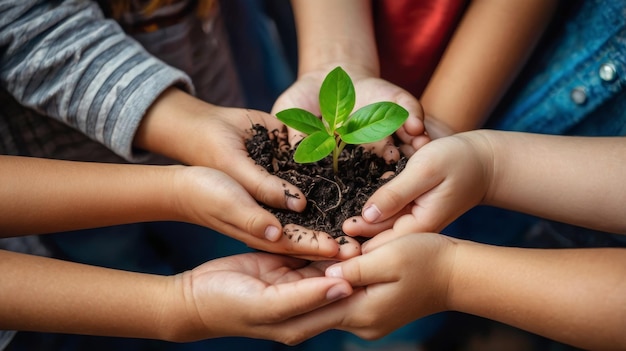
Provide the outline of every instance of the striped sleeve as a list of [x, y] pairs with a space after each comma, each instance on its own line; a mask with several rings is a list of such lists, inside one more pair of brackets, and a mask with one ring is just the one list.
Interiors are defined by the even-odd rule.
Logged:
[[0, 0], [0, 84], [21, 104], [42, 114], [59, 120], [103, 144], [127, 160], [134, 161], [132, 141], [140, 122], [146, 111], [156, 98], [168, 87], [177, 86], [193, 94], [193, 87], [190, 79], [185, 73], [167, 65], [144, 50], [141, 45], [125, 34], [116, 22], [104, 18], [96, 2], [81, 0], [51, 1], [24, 0]]

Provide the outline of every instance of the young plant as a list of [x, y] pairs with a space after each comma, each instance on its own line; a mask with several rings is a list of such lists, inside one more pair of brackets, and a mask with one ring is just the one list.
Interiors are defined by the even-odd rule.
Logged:
[[352, 113], [355, 105], [355, 90], [351, 79], [341, 67], [337, 67], [326, 76], [321, 86], [319, 94], [319, 102], [322, 118], [319, 118], [310, 112], [299, 108], [292, 108], [281, 111], [276, 114], [277, 118], [288, 126], [308, 135], [299, 144], [294, 155], [294, 160], [299, 163], [309, 163], [321, 160], [332, 152], [334, 173], [338, 173], [338, 160], [339, 156], [347, 144], [363, 144], [379, 141], [395, 132], [408, 118], [408, 111], [397, 104], [392, 102], [378, 102], [363, 107]]

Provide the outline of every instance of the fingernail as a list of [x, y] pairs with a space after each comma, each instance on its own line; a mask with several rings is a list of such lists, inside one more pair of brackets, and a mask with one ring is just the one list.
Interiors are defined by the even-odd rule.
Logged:
[[349, 293], [346, 288], [344, 284], [337, 284], [339, 285], [332, 286], [327, 292], [326, 296], [327, 300], [336, 300], [345, 297], [349, 295]]
[[289, 210], [297, 212], [300, 210], [298, 204], [298, 199], [297, 197], [289, 196], [288, 195], [286, 203]]
[[372, 223], [376, 221], [380, 216], [381, 214], [380, 210], [375, 206], [377, 205], [370, 205], [363, 210], [363, 218], [368, 222]]
[[335, 265], [328, 268], [327, 269], [325, 273], [326, 276], [328, 277], [332, 277], [343, 278], [343, 276], [342, 269], [340, 265]]
[[265, 230], [265, 238], [271, 241], [277, 241], [280, 236], [280, 232], [278, 228], [274, 226], [267, 226]]

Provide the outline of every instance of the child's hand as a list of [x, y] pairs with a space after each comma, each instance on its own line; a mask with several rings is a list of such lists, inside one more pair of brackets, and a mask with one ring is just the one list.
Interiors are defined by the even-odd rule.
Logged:
[[345, 279], [355, 287], [353, 295], [324, 309], [325, 318], [337, 322], [336, 328], [353, 333], [364, 339], [374, 339], [379, 338], [404, 325], [419, 318], [448, 309], [447, 303], [448, 283], [452, 275], [456, 247], [455, 240], [442, 235], [431, 233], [402, 235], [391, 239], [384, 237], [395, 233], [387, 232], [372, 239], [363, 245], [363, 255], [333, 265], [326, 269], [326, 275], [330, 277], [339, 277]]
[[430, 231], [438, 232], [462, 214], [482, 201], [489, 187], [493, 166], [490, 146], [481, 133], [460, 134], [435, 140], [425, 145], [412, 156], [403, 171], [373, 194], [364, 206], [361, 216], [352, 218], [343, 223], [343, 229], [346, 234], [353, 236], [372, 236], [390, 228], [397, 233]]
[[[323, 276], [328, 263], [318, 262], [311, 264], [304, 260], [283, 256], [264, 253], [248, 253], [214, 260], [206, 263], [192, 270], [176, 276], [174, 287], [174, 301], [164, 307], [171, 310], [169, 306], [173, 306], [174, 312], [166, 315], [165, 325], [171, 326], [172, 340], [185, 341], [224, 336], [240, 336], [273, 340], [291, 345], [298, 343], [331, 327], [330, 322], [321, 318], [316, 321], [306, 318], [307, 313], [351, 294], [353, 288], [343, 279]], [[181, 307], [181, 300], [185, 303]]]
[[246, 140], [250, 138], [254, 124], [263, 125], [269, 131], [282, 130], [285, 126], [275, 118], [264, 112], [246, 109], [221, 107], [209, 104], [176, 89], [170, 89], [164, 93], [152, 106], [135, 135], [135, 147], [161, 154], [187, 165], [211, 167], [227, 174], [242, 185], [256, 200], [275, 208], [287, 209], [298, 212], [306, 208], [306, 198], [302, 196], [285, 196], [286, 191], [292, 194], [301, 194], [300, 190], [284, 180], [270, 174], [253, 161], [246, 147]]
[[[396, 146], [391, 136], [379, 142], [370, 144], [364, 146], [373, 152], [389, 161], [397, 161], [400, 156], [398, 147], [409, 150], [416, 150], [430, 140], [424, 133], [423, 110], [417, 99], [401, 88], [382, 79], [369, 75], [365, 72], [360, 72], [356, 69], [351, 70], [350, 67], [344, 67], [351, 78], [355, 87], [356, 101], [355, 110], [369, 104], [382, 101], [390, 101], [398, 104], [409, 111], [409, 117], [404, 124], [395, 134], [401, 144]], [[304, 109], [316, 115], [321, 115], [319, 104], [319, 91], [322, 83], [327, 74], [335, 67], [325, 70], [312, 71], [303, 75], [278, 98], [272, 109], [273, 114], [285, 109], [297, 107]], [[289, 128], [289, 142], [293, 146], [304, 137], [301, 133]]]
[[254, 248], [265, 251], [315, 259], [344, 259], [360, 254], [360, 244], [356, 241], [340, 246], [334, 238], [328, 234], [303, 228], [293, 224], [288, 224], [283, 228], [278, 220], [268, 211], [259, 206], [252, 196], [238, 183], [221, 171], [204, 167], [182, 166], [174, 166], [175, 170], [172, 205], [175, 213], [179, 214], [181, 220], [212, 228]]

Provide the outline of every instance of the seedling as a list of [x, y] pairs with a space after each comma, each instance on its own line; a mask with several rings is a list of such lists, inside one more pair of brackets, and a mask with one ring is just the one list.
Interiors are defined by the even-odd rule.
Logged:
[[341, 67], [337, 67], [326, 76], [321, 86], [319, 94], [319, 103], [322, 116], [321, 120], [311, 112], [298, 108], [292, 108], [281, 111], [276, 114], [277, 118], [285, 124], [307, 135], [298, 145], [294, 154], [294, 160], [299, 163], [311, 163], [321, 160], [332, 152], [334, 173], [338, 173], [338, 160], [339, 156], [347, 144], [363, 144], [379, 141], [395, 132], [408, 118], [408, 111], [395, 103], [386, 101], [373, 103], [363, 107], [352, 113], [355, 105], [355, 90], [351, 79]]

